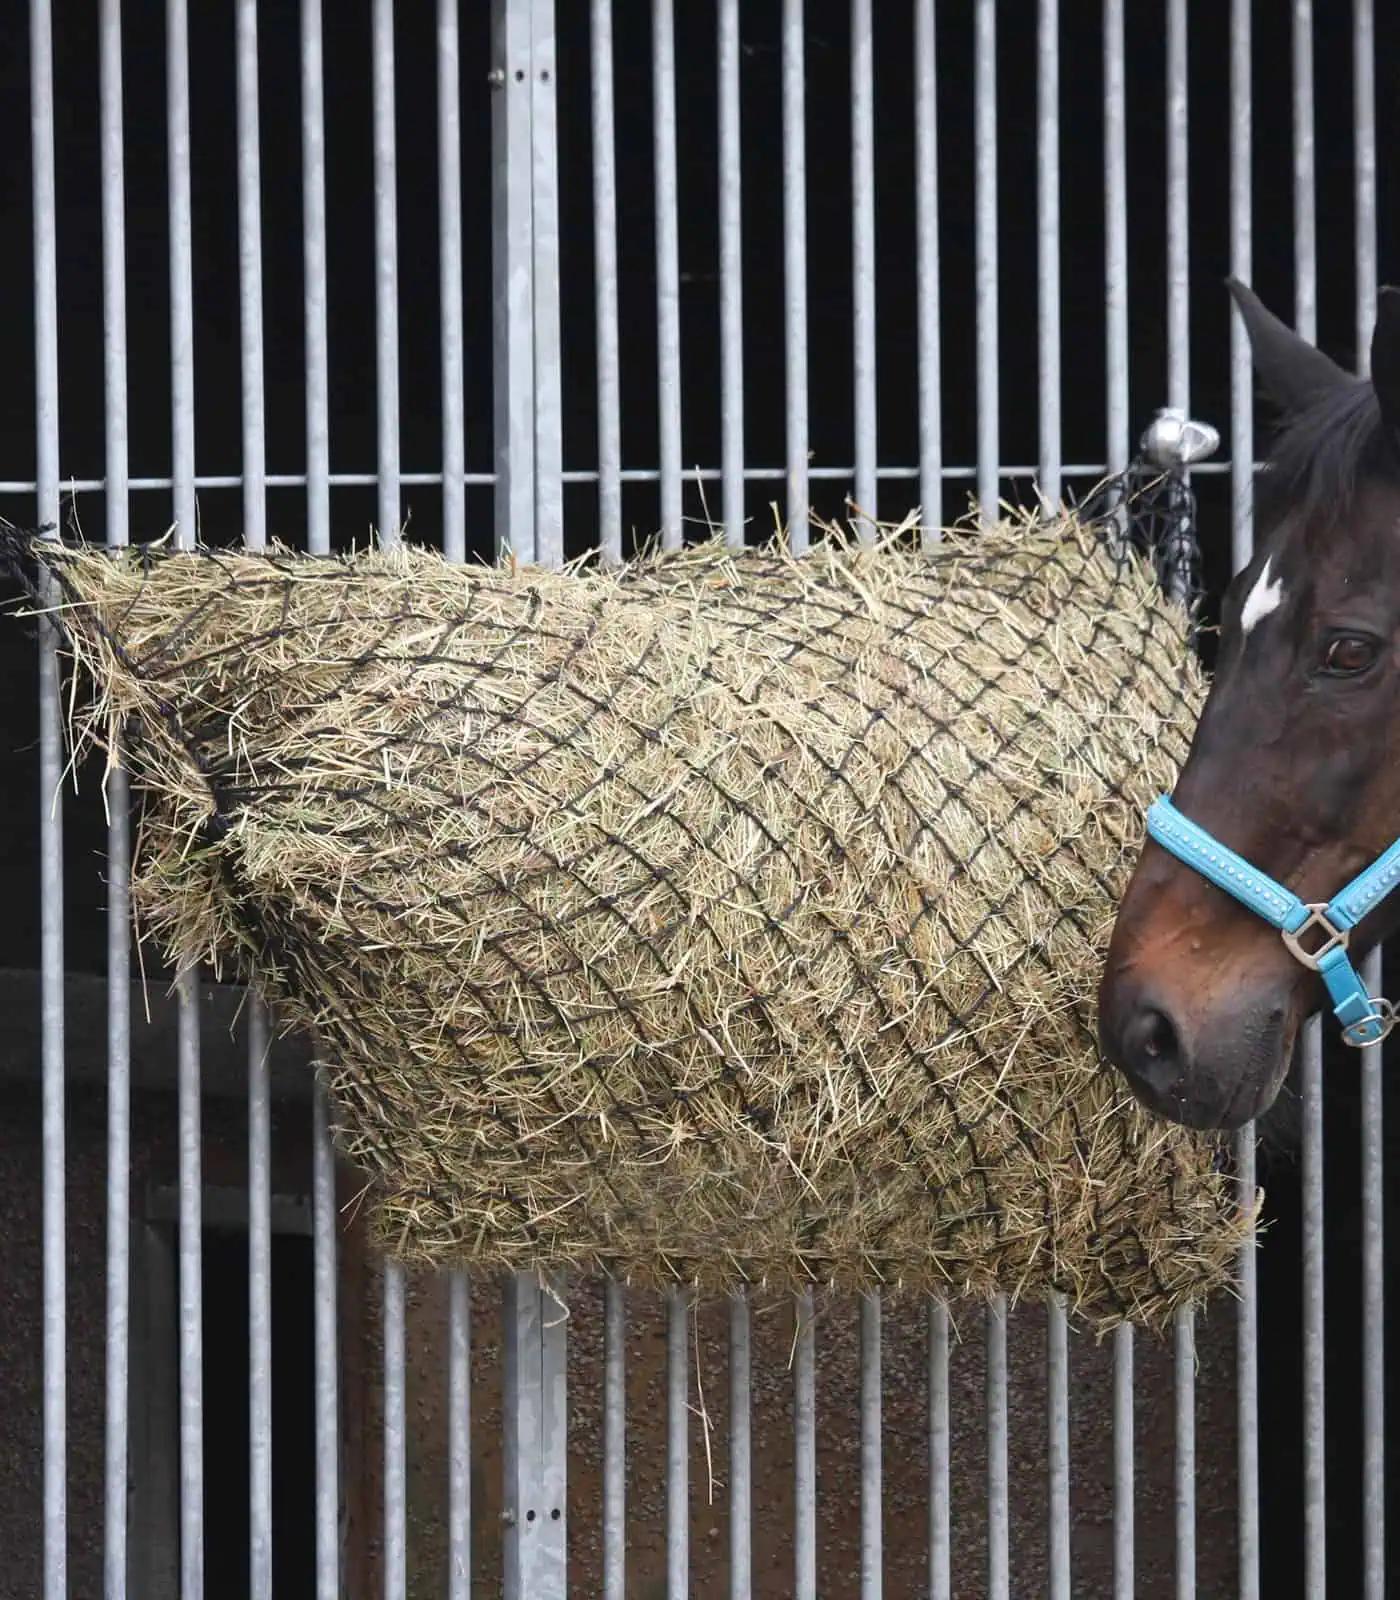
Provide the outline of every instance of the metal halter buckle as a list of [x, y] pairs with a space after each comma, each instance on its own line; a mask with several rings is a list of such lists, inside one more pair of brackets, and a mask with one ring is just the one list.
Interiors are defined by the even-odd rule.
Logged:
[[[1342, 1030], [1343, 1041], [1353, 1047], [1364, 1047], [1378, 1045], [1385, 1040], [1400, 1019], [1391, 1003], [1382, 997], [1373, 997], [1370, 1002], [1373, 1015], [1359, 1020]], [[1355, 1031], [1378, 1022], [1380, 1031], [1371, 1039], [1354, 1037]]]
[[[1349, 942], [1349, 930], [1337, 928], [1329, 919], [1327, 905], [1310, 903], [1306, 908], [1310, 915], [1296, 930], [1281, 930], [1281, 936], [1286, 946], [1296, 959], [1305, 966], [1316, 971], [1322, 959], [1335, 948], [1347, 949]], [[1315, 927], [1321, 929], [1326, 935], [1325, 943], [1311, 952], [1303, 949], [1300, 943], [1301, 937]]]

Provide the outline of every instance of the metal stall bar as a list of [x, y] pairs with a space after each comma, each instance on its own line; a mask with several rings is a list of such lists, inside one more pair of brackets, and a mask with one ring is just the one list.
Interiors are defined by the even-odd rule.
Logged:
[[926, 548], [937, 539], [942, 522], [941, 365], [936, 46], [934, 0], [915, 0], [914, 20], [916, 277], [917, 331], [917, 377], [919, 420], [919, 486], [923, 543]]
[[794, 1545], [794, 1600], [817, 1600], [816, 1557], [816, 1444], [815, 1313], [813, 1292], [807, 1288], [795, 1299], [794, 1388], [794, 1490], [795, 1512]]
[[[1259, 1600], [1260, 1556], [1257, 1261], [1253, 1228], [1241, 1244], [1238, 1260], [1239, 1296], [1237, 1311], [1237, 1443], [1238, 1575], [1240, 1600]], [[1249, 283], [1252, 272], [1252, 165], [1251, 0], [1232, 0], [1230, 23], [1230, 270], [1240, 281]], [[1250, 345], [1242, 317], [1231, 309], [1231, 493], [1232, 567], [1236, 572], [1248, 564], [1253, 552], [1253, 381]], [[1242, 1203], [1251, 1205], [1256, 1185], [1256, 1135], [1252, 1122], [1239, 1130], [1235, 1140], [1235, 1159]]]
[[[271, 1600], [273, 1571], [270, 1101], [267, 1016], [261, 1000], [255, 993], [249, 997], [248, 1076], [249, 1417], [249, 1516], [250, 1592], [254, 1600]], [[261, 550], [266, 544], [265, 443], [257, 0], [238, 0], [235, 16], [237, 175], [244, 543], [248, 549]]]
[[[185, 961], [178, 972], [178, 1080], [180, 1436], [180, 1568], [183, 1600], [197, 1600], [203, 1593], [204, 1565], [203, 1534], [203, 1421], [201, 1121], [200, 1054], [197, 978], [195, 966]], [[194, 420], [192, 241], [190, 166], [188, 26], [186, 0], [167, 0], [167, 115], [170, 240], [172, 423], [172, 479], [177, 548], [192, 548], [197, 535]]]
[[[1169, 405], [1189, 410], [1189, 280], [1187, 12], [1185, 0], [1166, 0], [1167, 59], [1166, 147], [1167, 151], [1167, 384]], [[1176, 1559], [1177, 1600], [1194, 1600], [1196, 1581], [1195, 1452], [1195, 1315], [1189, 1306], [1177, 1311], [1174, 1327]]]
[[[977, 489], [980, 519], [988, 526], [998, 516], [1000, 471], [999, 436], [996, 133], [996, 0], [976, 0], [974, 20], [975, 270], [977, 365]], [[995, 1296], [985, 1312], [987, 1468], [987, 1560], [989, 1600], [1009, 1600], [1009, 1512], [1007, 1380], [1007, 1304], [1005, 1294]]]
[[[1313, 1017], [1304, 1026], [1301, 1059], [1302, 1284], [1304, 1593], [1311, 1600], [1320, 1600], [1326, 1589], [1326, 1522], [1322, 1040], [1320, 1019]], [[1294, 0], [1292, 7], [1292, 72], [1295, 328], [1309, 342], [1316, 338], [1317, 285], [1312, 10], [1310, 0]]]
[[666, 1535], [668, 1596], [688, 1596], [690, 1592], [689, 1557], [689, 1523], [687, 1326], [688, 1304], [684, 1290], [673, 1286], [667, 1293], [667, 1520]]
[[530, 191], [534, 377], [533, 383], [535, 559], [546, 568], [563, 565], [561, 329], [559, 287], [558, 168], [554, 0], [531, 0], [531, 69], [528, 75], [531, 185]]
[[860, 1435], [861, 1457], [861, 1600], [880, 1600], [883, 1592], [882, 1447], [882, 1421], [881, 1300], [878, 1292], [862, 1295], [860, 1305]]
[[[371, 14], [372, 46], [372, 92], [378, 497], [377, 532], [381, 547], [397, 546], [401, 531], [399, 387], [394, 25], [393, 0], [373, 0]], [[405, 1282], [403, 1266], [390, 1260], [384, 1264], [382, 1287], [383, 1380], [383, 1587], [386, 1600], [406, 1600], [407, 1582]]]
[[471, 1480], [470, 1285], [465, 1270], [448, 1274], [449, 1296], [449, 1517], [448, 1586], [449, 1600], [468, 1600], [471, 1584]]
[[1007, 1307], [1005, 1294], [997, 1294], [987, 1309], [985, 1319], [986, 1377], [987, 1524], [988, 1600], [1010, 1600], [1007, 1333]]
[[[443, 551], [447, 561], [463, 561], [466, 553], [464, 353], [459, 22], [456, 0], [438, 0], [436, 38], [438, 104], [440, 329], [443, 435]], [[470, 1283], [465, 1270], [449, 1272], [448, 1517], [448, 1600], [467, 1600], [471, 1583], [471, 1504]]]
[[[114, 763], [106, 777], [107, 812], [108, 969], [107, 1196], [104, 1523], [104, 1594], [107, 1600], [121, 1600], [126, 1595], [130, 1321], [130, 829], [129, 792], [126, 770]], [[106, 542], [111, 551], [125, 547], [129, 539], [128, 432], [123, 101], [120, 0], [101, 0], [99, 16], [104, 341], [104, 467], [106, 486]]]
[[382, 1332], [384, 1347], [383, 1436], [385, 1468], [384, 1472], [383, 1592], [387, 1600], [407, 1600], [407, 1533], [405, 1452], [406, 1448], [405, 1281], [403, 1267], [389, 1262], [384, 1268], [382, 1290]]
[[878, 511], [876, 470], [878, 458], [877, 423], [874, 109], [874, 48], [871, 0], [851, 0], [851, 136], [853, 203], [854, 436], [856, 528], [863, 543], [873, 541]]
[[741, 155], [739, 0], [718, 0], [717, 35], [719, 128], [719, 276], [720, 280], [722, 516], [726, 543], [735, 549], [744, 545], [744, 460]]
[[604, 1283], [603, 1506], [603, 1600], [626, 1600], [626, 1316], [625, 1293], [621, 1283], [610, 1277]]
[[[1361, 1051], [1361, 1133], [1363, 1352], [1363, 1600], [1383, 1600], [1385, 1589], [1385, 1360], [1383, 1101], [1382, 1085], [1383, 1047], [1377, 1044]], [[1378, 285], [1374, 10], [1371, 0], [1353, 0], [1353, 95], [1355, 194], [1356, 345], [1360, 372], [1369, 372], [1369, 344], [1376, 314]], [[1382, 992], [1382, 953], [1379, 947], [1367, 958], [1364, 974], [1370, 994]]]
[[1058, 508], [1061, 493], [1061, 404], [1059, 134], [1059, 0], [1039, 0], [1037, 34], [1037, 213], [1039, 487], [1042, 501]]
[[451, 561], [465, 559], [465, 495], [466, 439], [465, 427], [461, 157], [460, 70], [458, 8], [454, 0], [438, 0], [436, 38], [437, 80], [440, 297], [440, 331], [443, 432], [442, 510], [444, 555]]
[[783, 201], [784, 255], [787, 520], [790, 547], [799, 554], [809, 547], [809, 511], [806, 239], [805, 78], [803, 0], [783, 0], [781, 58], [782, 81]]
[[[1102, 35], [1104, 126], [1106, 410], [1106, 459], [1110, 473], [1122, 473], [1130, 457], [1127, 239], [1125, 24], [1124, 0], [1103, 0]], [[1134, 1330], [1126, 1321], [1115, 1329], [1113, 1339], [1114, 1496], [1114, 1600], [1131, 1600], [1135, 1591]]]
[[678, 549], [682, 543], [680, 320], [674, 29], [672, 0], [652, 0], [654, 150], [656, 241], [661, 542], [664, 549]]
[[751, 1375], [750, 1306], [742, 1288], [731, 1295], [729, 1327], [729, 1384], [730, 1388], [729, 1435], [730, 1486], [729, 1491], [730, 1564], [729, 1600], [752, 1600]]
[[[326, 219], [321, 0], [301, 0], [301, 59], [303, 231], [308, 551], [315, 556], [329, 553], [329, 461]], [[313, 1089], [313, 1230], [315, 1517], [316, 1600], [338, 1600], [340, 1593], [340, 1496], [336, 1196], [334, 1156], [326, 1091], [319, 1078]]]
[[494, 440], [496, 549], [499, 556], [508, 552], [523, 564], [535, 561], [535, 526], [534, 261], [532, 116], [533, 85], [532, 20], [529, 10], [511, 0], [492, 0], [492, 189]]
[[[1124, 0], [1103, 0], [1103, 78], [1104, 110], [1106, 393], [1107, 457], [1110, 472], [1121, 472], [1130, 456], [1128, 326], [1126, 134], [1126, 93]], [[1127, 1533], [1131, 1542], [1131, 1522]]]
[[507, 1279], [504, 1292], [502, 1389], [505, 1424], [503, 1443], [504, 1600], [554, 1600], [566, 1594], [566, 1312], [552, 1293], [529, 1274], [516, 1274]]
[[[46, 619], [39, 619], [39, 737], [41, 946], [43, 1365], [43, 1559], [45, 1600], [61, 1600], [67, 1594], [67, 1539], [65, 1103], [62, 785], [63, 764], [61, 687], [57, 628]], [[30, 11], [30, 66], [34, 274], [37, 515], [39, 523], [58, 536], [59, 476], [57, 266], [52, 39], [50, 0], [32, 0]]]
[[620, 563], [622, 556], [621, 438], [617, 258], [617, 222], [612, 11], [611, 0], [592, 0], [591, 23], [592, 139], [598, 442], [599, 525], [601, 554], [608, 563]]
[[[1061, 411], [1059, 82], [1059, 0], [1039, 0], [1037, 34], [1037, 209], [1039, 493], [1042, 503], [1053, 510], [1060, 506], [1062, 446]], [[1049, 1589], [1051, 1600], [1070, 1600], [1069, 1364], [1067, 1318], [1064, 1298], [1053, 1294], [1047, 1304], [1047, 1376], [1049, 1559]]]
[[946, 1304], [931, 1300], [928, 1309], [928, 1383], [930, 1482], [928, 1527], [930, 1600], [952, 1600], [951, 1577], [951, 1507], [949, 1377], [949, 1319]]
[[996, 521], [999, 495], [998, 287], [996, 129], [996, 0], [976, 0], [974, 30], [975, 276], [977, 361], [977, 490], [980, 518], [987, 523]]

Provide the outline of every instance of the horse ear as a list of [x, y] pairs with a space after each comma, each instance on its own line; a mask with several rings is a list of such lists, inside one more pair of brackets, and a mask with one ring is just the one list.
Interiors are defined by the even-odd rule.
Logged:
[[1251, 289], [1232, 277], [1226, 283], [1241, 314], [1250, 339], [1253, 362], [1262, 390], [1287, 414], [1296, 413], [1328, 391], [1356, 380], [1317, 348], [1303, 339], [1264, 306]]
[[1376, 315], [1371, 344], [1371, 379], [1386, 428], [1392, 439], [1400, 444], [1400, 289], [1386, 285], [1379, 290]]

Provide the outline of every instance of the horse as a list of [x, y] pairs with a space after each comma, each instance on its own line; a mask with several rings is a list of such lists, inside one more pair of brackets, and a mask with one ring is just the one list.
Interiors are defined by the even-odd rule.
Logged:
[[1364, 956], [1400, 924], [1400, 767], [1400, 289], [1380, 289], [1367, 377], [1349, 373], [1269, 311], [1249, 287], [1233, 279], [1227, 284], [1248, 335], [1256, 386], [1279, 414], [1275, 437], [1255, 483], [1256, 550], [1223, 597], [1216, 668], [1174, 791], [1149, 809], [1147, 838], [1117, 909], [1102, 969], [1099, 996], [1099, 1046], [1144, 1107], [1170, 1121], [1203, 1130], [1236, 1128], [1270, 1110], [1288, 1073], [1298, 1031], [1328, 999], [1350, 1045], [1378, 1043], [1395, 1020], [1388, 1001], [1369, 994], [1357, 971]]

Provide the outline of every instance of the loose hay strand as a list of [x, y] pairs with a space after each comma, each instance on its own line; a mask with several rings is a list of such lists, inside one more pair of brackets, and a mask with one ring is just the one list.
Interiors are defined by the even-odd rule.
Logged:
[[1164, 598], [1145, 562], [1112, 555], [1096, 527], [1016, 518], [919, 552], [904, 524], [867, 549], [830, 531], [806, 556], [705, 544], [608, 571], [460, 568], [411, 545], [335, 560], [268, 553], [33, 547], [64, 595], [58, 611], [85, 694], [71, 703], [74, 756], [124, 740], [144, 803], [132, 900], [171, 958], [198, 958], [255, 984], [317, 1042], [344, 1152], [370, 1177], [370, 1215], [380, 1245], [407, 1263], [491, 1270], [606, 1270], [640, 1284], [929, 1292], [948, 1297], [1060, 1293], [1099, 1330], [1127, 1317], [1157, 1325], [1227, 1281], [1247, 1224], [1217, 1140], [1153, 1122], [1100, 1065], [1092, 1016], [1099, 963], [1150, 799], [1173, 782], [1203, 693], [1183, 613]]

